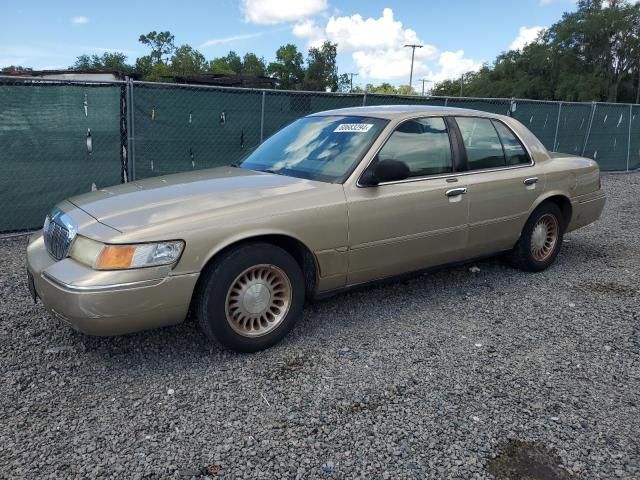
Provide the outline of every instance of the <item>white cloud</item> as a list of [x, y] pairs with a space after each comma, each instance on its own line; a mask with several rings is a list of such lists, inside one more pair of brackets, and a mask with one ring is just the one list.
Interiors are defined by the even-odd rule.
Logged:
[[293, 27], [292, 32], [296, 37], [306, 39], [309, 45], [316, 47], [322, 44], [326, 39], [326, 35], [324, 29], [318, 25], [314, 20], [305, 20], [295, 24]]
[[75, 16], [70, 19], [70, 20], [72, 24], [76, 25], [80, 25], [87, 24], [90, 20], [88, 17], [84, 16]]
[[482, 65], [482, 63], [465, 57], [462, 49], [457, 51], [446, 51], [441, 53], [438, 60], [439, 71], [430, 75], [429, 79], [435, 82], [439, 82], [448, 79], [458, 78], [463, 74], [472, 71], [477, 71]]
[[259, 37], [266, 33], [262, 31], [260, 32], [224, 37], [212, 39], [206, 41], [200, 45], [200, 48], [216, 45], [231, 43], [237, 41], [249, 39]]
[[519, 34], [512, 42], [509, 47], [512, 50], [522, 50], [526, 46], [536, 41], [540, 33], [544, 31], [546, 27], [538, 26], [528, 27], [522, 26], [519, 30]]
[[328, 8], [328, 0], [242, 0], [242, 10], [244, 14], [245, 21], [258, 24], [275, 24], [299, 21], [323, 12]]
[[414, 78], [430, 71], [424, 62], [437, 58], [437, 48], [421, 41], [414, 30], [404, 27], [401, 21], [395, 19], [392, 9], [385, 8], [380, 18], [363, 18], [360, 14], [338, 17], [332, 15], [323, 29], [311, 19], [294, 25], [293, 34], [308, 41], [311, 46], [317, 45], [326, 39], [338, 44], [339, 53], [350, 52], [359, 74], [364, 78], [390, 80], [408, 79], [411, 65], [411, 49], [403, 47], [407, 44], [423, 44], [424, 48], [416, 49], [414, 67]]
[[348, 16], [331, 16], [323, 28], [313, 20], [308, 19], [297, 23], [293, 28], [293, 34], [299, 38], [305, 39], [313, 47], [326, 39], [338, 44], [339, 53], [350, 53], [362, 81], [388, 81], [407, 84], [411, 67], [411, 49], [403, 46], [407, 44], [420, 44], [424, 47], [416, 49], [413, 72], [414, 81], [426, 77], [435, 81], [456, 77], [463, 73], [480, 68], [481, 62], [466, 58], [463, 51], [440, 53], [436, 47], [421, 40], [414, 30], [403, 25], [402, 21], [395, 19], [393, 9], [385, 8], [379, 18], [365, 18], [359, 14]]

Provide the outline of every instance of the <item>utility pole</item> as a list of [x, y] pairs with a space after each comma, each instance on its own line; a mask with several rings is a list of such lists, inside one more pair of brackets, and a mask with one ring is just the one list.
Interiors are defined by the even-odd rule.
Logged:
[[358, 73], [349, 73], [350, 77], [350, 93], [354, 92], [353, 91], [353, 78], [354, 76], [358, 76]]
[[462, 97], [463, 93], [463, 89], [464, 79], [465, 73], [461, 74], [460, 85], [460, 95], [458, 96]]
[[403, 46], [407, 48], [412, 48], [411, 66], [409, 86], [411, 89], [412, 85], [413, 67], [414, 63], [415, 49], [418, 48], [422, 48], [423, 46], [424, 45], [414, 44], [407, 44]]
[[432, 83], [432, 80], [424, 79], [422, 79], [422, 96], [425, 96], [425, 83], [427, 82]]

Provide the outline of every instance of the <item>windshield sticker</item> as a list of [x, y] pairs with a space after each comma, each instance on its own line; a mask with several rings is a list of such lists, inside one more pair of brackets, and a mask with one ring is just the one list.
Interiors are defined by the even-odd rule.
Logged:
[[334, 132], [352, 132], [361, 133], [368, 132], [373, 126], [373, 124], [364, 124], [361, 123], [357, 124], [340, 124], [335, 128]]

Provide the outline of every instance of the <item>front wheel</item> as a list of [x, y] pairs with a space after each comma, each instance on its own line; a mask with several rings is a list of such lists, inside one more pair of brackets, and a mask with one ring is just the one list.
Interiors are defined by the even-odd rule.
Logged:
[[563, 240], [563, 220], [562, 213], [556, 204], [548, 202], [541, 205], [530, 216], [515, 247], [508, 255], [509, 259], [514, 266], [527, 271], [538, 272], [548, 268], [555, 260], [560, 250]]
[[201, 328], [208, 337], [237, 352], [253, 352], [267, 348], [278, 342], [288, 333], [302, 313], [305, 287], [303, 274], [295, 259], [285, 250], [267, 243], [255, 243], [236, 247], [224, 254], [205, 270], [194, 298], [194, 313]]

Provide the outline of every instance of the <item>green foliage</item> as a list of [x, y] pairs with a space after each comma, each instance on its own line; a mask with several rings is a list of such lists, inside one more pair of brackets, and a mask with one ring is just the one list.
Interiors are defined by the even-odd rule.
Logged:
[[175, 38], [169, 31], [160, 32], [152, 31], [145, 35], [140, 35], [139, 42], [151, 48], [150, 56], [154, 64], [161, 63], [164, 61], [164, 57], [169, 55], [174, 52], [175, 48], [174, 42]]
[[269, 64], [267, 71], [269, 75], [277, 80], [279, 88], [289, 90], [300, 89], [302, 85], [305, 76], [303, 55], [298, 50], [294, 44], [287, 44], [280, 47], [276, 52], [276, 61]]
[[[372, 84], [366, 84], [365, 90], [369, 93], [381, 94], [392, 95], [415, 95], [416, 91], [408, 85], [403, 85], [396, 87], [386, 81], [376, 86]], [[354, 90], [355, 93], [355, 87]]]
[[253, 53], [246, 53], [243, 58], [242, 63], [241, 73], [245, 75], [256, 76], [265, 76], [267, 69], [264, 58], [259, 58]]
[[477, 72], [467, 74], [461, 79], [443, 81], [434, 86], [433, 95], [459, 96], [462, 80], [462, 95], [484, 97], [514, 97], [551, 100], [629, 102], [637, 101], [638, 81], [640, 74], [640, 5], [622, 0], [579, 0], [577, 11], [564, 14], [561, 20], [552, 26], [535, 42], [518, 51], [505, 52], [498, 56], [491, 67], [485, 66]]
[[4, 67], [1, 70], [2, 73], [25, 72], [30, 71], [32, 71], [32, 68], [19, 66], [11, 65], [10, 66]]
[[101, 55], [86, 55], [86, 54], [78, 56], [74, 64], [70, 68], [78, 70], [99, 70], [116, 71], [125, 73], [129, 73], [133, 71], [134, 67], [126, 63], [127, 57], [124, 53], [116, 52], [106, 52]]
[[177, 75], [184, 76], [199, 74], [205, 71], [207, 64], [206, 60], [203, 54], [188, 45], [182, 45], [176, 49], [170, 61], [170, 66], [173, 73]]
[[337, 44], [333, 43], [329, 41], [325, 41], [320, 48], [312, 47], [309, 49], [307, 57], [307, 67], [304, 79], [303, 86], [304, 90], [321, 91], [330, 91], [334, 92], [338, 90], [338, 77], [336, 60], [337, 54]]

